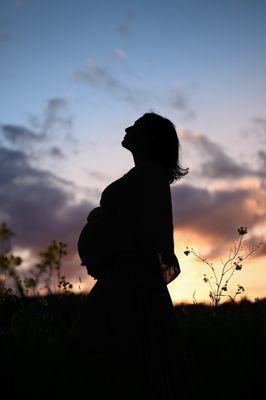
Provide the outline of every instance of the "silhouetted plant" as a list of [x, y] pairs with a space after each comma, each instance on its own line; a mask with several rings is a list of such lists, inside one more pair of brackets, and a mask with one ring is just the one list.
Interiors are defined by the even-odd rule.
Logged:
[[0, 287], [0, 305], [3, 304], [8, 301], [12, 299], [15, 299], [16, 297], [12, 289], [13, 288], [10, 288]]
[[67, 254], [66, 249], [67, 245], [60, 241], [52, 240], [52, 243], [47, 248], [47, 249], [39, 253], [41, 257], [41, 262], [37, 264], [28, 271], [32, 276], [24, 278], [23, 283], [16, 268], [22, 264], [23, 259], [20, 257], [12, 254], [11, 237], [15, 235], [15, 234], [4, 221], [0, 226], [0, 292], [2, 301], [9, 294], [11, 289], [5, 290], [6, 275], [13, 279], [16, 288], [21, 296], [23, 297], [30, 294], [39, 295], [37, 289], [41, 278], [44, 278], [45, 287], [50, 295], [52, 293], [52, 279], [55, 274], [59, 289], [63, 288], [63, 293], [67, 293], [74, 287], [71, 283], [65, 280], [65, 276], [61, 276], [61, 261], [63, 256]]
[[10, 256], [4, 256], [6, 260], [5, 259], [6, 262], [8, 274], [11, 278], [12, 277], [16, 287], [20, 295], [23, 297], [25, 296], [25, 292], [23, 287], [21, 278], [20, 278], [18, 273], [16, 269], [19, 265], [20, 266], [23, 260], [22, 259], [20, 256], [15, 256], [12, 254], [8, 255]]
[[26, 289], [27, 290], [25, 290], [27, 294], [29, 294], [31, 290], [32, 292], [33, 293], [31, 294], [36, 295], [36, 281], [35, 279], [30, 277], [26, 277], [25, 279], [24, 277], [23, 283], [24, 281], [24, 285]]
[[65, 276], [62, 276], [60, 281], [59, 279], [59, 281], [58, 288], [63, 290], [65, 294], [71, 292], [68, 290], [73, 288], [73, 285], [65, 279]]
[[[23, 287], [22, 282], [16, 269], [22, 262], [22, 258], [18, 256], [14, 256], [13, 254], [7, 255], [9, 254], [0, 254], [0, 268], [4, 273], [12, 278], [17, 289], [19, 293], [22, 297], [25, 296], [24, 288]], [[4, 287], [2, 284], [2, 286], [1, 291]]]
[[2, 222], [0, 225], [0, 242], [3, 242], [8, 244], [7, 249], [4, 251], [1, 248], [1, 252], [5, 252], [9, 251], [9, 249], [11, 246], [10, 240], [12, 236], [16, 235], [15, 234], [7, 225], [5, 222]]
[[196, 288], [193, 293], [193, 303], [196, 304], [197, 304], [197, 301], [195, 297]]
[[[11, 237], [15, 235], [13, 231], [9, 228], [5, 222], [0, 223], [0, 253], [1, 255], [5, 255], [10, 251], [11, 247]], [[4, 288], [6, 279], [7, 272], [6, 268], [7, 266], [6, 262], [3, 258], [0, 263], [0, 288]]]
[[[233, 296], [223, 293], [228, 291], [228, 282], [232, 277], [235, 271], [240, 271], [243, 266], [242, 262], [254, 252], [256, 251], [263, 242], [259, 242], [256, 246], [253, 245], [251, 249], [247, 254], [243, 254], [239, 255], [243, 249], [243, 237], [247, 232], [247, 227], [242, 226], [237, 229], [239, 236], [238, 240], [238, 244], [234, 244], [234, 250], [230, 249], [229, 257], [226, 262], [220, 261], [223, 265], [220, 277], [217, 275], [217, 271], [213, 268], [213, 263], [208, 262], [206, 258], [202, 258], [200, 255], [195, 252], [193, 248], [189, 249], [187, 246], [184, 252], [187, 256], [191, 253], [195, 254], [199, 259], [205, 263], [212, 269], [213, 275], [209, 277], [205, 274], [203, 279], [205, 283], [209, 283], [210, 289], [209, 296], [211, 300], [210, 304], [216, 307], [219, 303], [222, 296], [226, 296], [230, 298], [231, 302], [234, 303], [236, 296], [244, 292], [244, 287], [238, 284], [237, 289]], [[214, 288], [211, 282], [211, 278], [215, 278], [215, 282], [216, 288]], [[194, 297], [195, 291], [193, 295]]]
[[29, 272], [34, 276], [35, 284], [35, 288], [39, 284], [40, 278], [44, 275], [46, 275], [45, 280], [45, 286], [49, 292], [47, 293], [52, 293], [51, 287], [52, 285], [52, 278], [55, 272], [56, 273], [58, 284], [61, 278], [61, 264], [62, 256], [67, 254], [66, 248], [67, 246], [65, 243], [52, 240], [52, 243], [48, 246], [46, 250], [39, 253], [41, 257], [41, 262], [35, 265]]

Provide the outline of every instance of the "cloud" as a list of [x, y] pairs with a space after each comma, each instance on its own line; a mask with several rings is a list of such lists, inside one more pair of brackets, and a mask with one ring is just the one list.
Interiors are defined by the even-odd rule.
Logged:
[[[115, 61], [119, 60], [119, 67], [123, 73], [127, 74], [130, 77], [134, 77], [132, 78], [136, 79], [142, 83], [142, 84], [145, 83], [145, 79], [137, 72], [131, 69], [128, 62], [128, 56], [125, 51], [120, 48], [115, 48], [114, 50], [113, 48], [113, 53], [115, 56]], [[112, 63], [112, 58], [111, 61]]]
[[[249, 231], [259, 226], [265, 227], [266, 221], [266, 188], [262, 185], [256, 189], [252, 188], [248, 189], [237, 188], [230, 190], [210, 190], [187, 184], [180, 183], [176, 186], [172, 187], [173, 220], [175, 228], [181, 231], [195, 234], [211, 245], [210, 257], [217, 257], [223, 254], [226, 247], [231, 245], [238, 235], [237, 228], [241, 226], [247, 226]], [[251, 235], [253, 240], [260, 241], [262, 238]], [[188, 245], [193, 247], [192, 242]]]
[[[52, 239], [64, 241], [68, 246], [69, 254], [67, 259], [70, 266], [70, 275], [76, 276], [79, 265], [72, 262], [77, 255], [76, 245], [78, 237], [90, 210], [96, 205], [91, 202], [83, 200], [77, 201], [74, 194], [78, 192], [78, 187], [72, 183], [59, 178], [53, 173], [35, 167], [30, 164], [28, 156], [20, 150], [15, 150], [0, 146], [0, 163], [2, 167], [0, 171], [0, 221], [5, 221], [16, 234], [13, 243], [20, 248], [29, 250], [34, 257], [49, 244]], [[181, 183], [172, 187], [173, 220], [175, 228], [179, 231], [194, 233], [211, 245], [212, 248], [208, 256], [215, 257], [224, 253], [225, 246], [229, 245], [236, 237], [237, 233], [236, 229], [240, 226], [247, 226], [249, 231], [253, 229], [265, 226], [266, 220], [265, 206], [266, 202], [266, 186], [261, 183], [260, 187], [243, 189], [237, 188], [229, 190], [210, 190]], [[93, 170], [89, 172], [100, 180], [102, 175]], [[257, 241], [258, 237], [253, 234], [252, 238]]]
[[257, 117], [253, 117], [255, 118], [252, 118], [253, 127], [253, 131], [252, 131], [261, 141], [265, 143], [266, 141], [266, 118]]
[[98, 171], [92, 170], [88, 170], [88, 172], [89, 176], [90, 176], [96, 179], [96, 180], [105, 182], [107, 178], [107, 175], [102, 173]]
[[246, 135], [252, 139], [253, 140], [259, 140], [262, 144], [266, 144], [266, 118], [260, 116], [260, 117], [257, 116], [252, 118], [249, 121], [249, 127], [242, 130], [242, 133]]
[[124, 86], [117, 80], [113, 78], [109, 70], [105, 67], [98, 66], [90, 57], [85, 62], [89, 68], [86, 70], [74, 70], [71, 75], [71, 78], [75, 81], [79, 81], [87, 83], [94, 86], [97, 85], [101, 85], [107, 88], [117, 88], [120, 90], [124, 90]]
[[97, 65], [93, 59], [89, 58], [86, 60], [87, 68], [85, 69], [76, 69], [71, 72], [70, 77], [71, 80], [78, 83], [84, 83], [89, 85], [93, 87], [98, 87], [102, 89], [113, 96], [119, 99], [127, 102], [137, 107], [144, 102], [148, 100], [150, 96], [149, 92], [141, 90], [136, 90], [132, 89], [128, 86], [119, 80], [114, 77], [111, 72], [108, 68]]
[[257, 154], [259, 158], [260, 159], [262, 164], [262, 169], [264, 170], [265, 176], [266, 174], [266, 151], [262, 150], [258, 150]]
[[170, 88], [169, 100], [168, 101], [171, 107], [172, 107], [176, 110], [183, 112], [186, 119], [192, 119], [196, 117], [196, 113], [192, 109], [189, 101], [188, 96], [181, 87], [180, 87], [175, 84], [173, 84]]
[[36, 116], [31, 114], [29, 118], [30, 122], [34, 128], [39, 130], [41, 133], [49, 135], [58, 134], [62, 132], [66, 134], [70, 134], [72, 130], [73, 126], [73, 121], [74, 117], [70, 113], [68, 107], [68, 103], [66, 99], [61, 97], [56, 97], [48, 100], [41, 117]]
[[54, 146], [50, 148], [50, 153], [53, 157], [58, 158], [65, 158], [65, 156], [61, 149], [56, 146]]
[[5, 124], [1, 125], [3, 135], [7, 141], [8, 140], [11, 144], [16, 145], [26, 144], [33, 142], [40, 142], [46, 139], [46, 134], [44, 133], [39, 134], [26, 127], [17, 125]]
[[124, 20], [121, 24], [117, 26], [117, 30], [122, 37], [126, 37], [127, 36], [131, 25], [134, 20], [136, 15], [134, 10], [132, 9], [130, 9], [127, 13]]
[[[223, 181], [228, 179], [235, 183], [243, 178], [252, 177], [259, 178], [258, 184], [242, 187], [233, 184], [223, 185], [224, 189], [217, 189], [213, 190], [180, 183], [172, 189], [174, 223], [176, 228], [190, 233], [194, 233], [211, 245], [209, 256], [214, 258], [223, 255], [225, 247], [232, 245], [238, 234], [236, 229], [241, 226], [247, 226], [251, 234], [246, 242], [251, 244], [266, 240], [260, 235], [251, 232], [256, 229], [265, 230], [266, 218], [266, 187], [265, 183], [266, 169], [266, 152], [262, 150], [256, 152], [262, 164], [256, 169], [251, 169], [247, 163], [242, 160], [236, 160], [228, 155], [221, 145], [211, 140], [201, 132], [195, 132], [183, 129], [181, 133], [182, 139], [191, 145], [193, 149], [201, 155], [201, 162], [199, 168], [193, 173], [197, 178], [206, 177], [214, 181], [218, 179]], [[265, 247], [260, 247], [256, 254], [261, 256], [266, 252]]]
[[0, 124], [0, 138], [5, 145], [10, 145], [14, 148], [22, 150], [33, 158], [38, 158], [44, 155], [58, 156], [58, 158], [64, 154], [58, 150], [63, 139], [64, 143], [71, 144], [71, 151], [77, 151], [72, 147], [78, 143], [77, 139], [73, 136], [73, 121], [74, 117], [70, 113], [67, 100], [61, 97], [55, 97], [48, 100], [41, 115], [29, 114], [28, 117], [30, 127], [22, 125], [6, 124]]
[[[120, 100], [122, 100], [132, 105], [137, 108], [146, 106], [149, 103], [150, 108], [154, 102], [169, 107], [169, 104], [175, 111], [177, 110], [181, 112], [183, 118], [190, 120], [196, 116], [196, 114], [192, 109], [187, 95], [183, 89], [174, 84], [167, 90], [163, 94], [149, 87], [147, 90], [143, 89], [134, 89], [129, 85], [118, 79], [114, 75], [109, 66], [100, 66], [90, 57], [85, 60], [87, 67], [82, 69], [74, 69], [70, 74], [70, 79], [77, 83], [84, 83], [92, 87], [101, 89], [106, 93]], [[127, 60], [127, 56], [123, 50], [117, 48], [113, 51], [116, 57], [124, 61], [118, 66], [128, 75], [141, 81], [141, 88], [145, 84], [142, 77], [130, 69]]]
[[15, 231], [16, 235], [13, 241], [16, 246], [30, 250], [32, 254], [36, 255], [39, 251], [44, 249], [50, 243], [52, 239], [59, 240], [67, 243], [71, 258], [76, 254], [76, 245], [78, 236], [82, 227], [86, 221], [87, 214], [95, 206], [89, 201], [76, 201], [74, 194], [77, 191], [75, 185], [70, 182], [66, 182], [50, 172], [36, 168], [31, 166], [27, 157], [22, 151], [9, 149], [4, 147], [0, 147], [0, 163], [2, 167], [0, 171], [0, 220], [6, 222], [11, 229]]
[[114, 51], [115, 55], [120, 59], [124, 61], [126, 61], [128, 58], [126, 54], [123, 50], [119, 48], [115, 48]]
[[[191, 143], [196, 150], [201, 153], [203, 161], [198, 171], [194, 172], [195, 175], [199, 177], [203, 176], [210, 179], [230, 179], [243, 178], [249, 176], [254, 177], [265, 178], [265, 164], [256, 170], [250, 168], [246, 162], [242, 160], [240, 162], [227, 155], [220, 145], [209, 139], [205, 134], [198, 132], [194, 132], [186, 130], [183, 130], [182, 137], [185, 141]], [[258, 151], [258, 155], [263, 161], [265, 163], [265, 151]]]

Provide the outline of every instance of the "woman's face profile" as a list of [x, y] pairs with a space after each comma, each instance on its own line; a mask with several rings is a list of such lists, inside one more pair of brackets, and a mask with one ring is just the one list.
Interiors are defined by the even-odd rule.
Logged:
[[148, 144], [148, 138], [144, 128], [144, 126], [142, 118], [138, 118], [133, 125], [126, 128], [125, 130], [126, 134], [123, 139], [121, 143], [123, 147], [127, 148], [129, 150], [142, 149], [147, 148]]

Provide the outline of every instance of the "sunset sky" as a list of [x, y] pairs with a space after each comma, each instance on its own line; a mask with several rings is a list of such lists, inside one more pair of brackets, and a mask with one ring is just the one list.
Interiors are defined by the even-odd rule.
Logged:
[[244, 262], [242, 270], [236, 272], [229, 285], [233, 294], [237, 284], [243, 284], [247, 298], [266, 297], [266, 23], [266, 1], [244, 0], [125, 1], [51, 0], [0, 0], [0, 222], [5, 221], [16, 234], [12, 241], [14, 253], [23, 257], [22, 272], [40, 260], [38, 254], [54, 239], [66, 242], [69, 252], [64, 265], [64, 273], [78, 291], [78, 276], [82, 277], [84, 290], [88, 290], [97, 282], [87, 275], [77, 255], [76, 242], [90, 210], [99, 205], [102, 189], [134, 166], [132, 154], [120, 145], [126, 128], [146, 112], [153, 111], [171, 120], [175, 125], [181, 145], [181, 165], [190, 169], [189, 174], [171, 186], [175, 240], [175, 252], [181, 267], [181, 274], [168, 287], [173, 302], [193, 302], [193, 292], [197, 301], [208, 301], [209, 289], [203, 278], [211, 269], [192, 255], [184, 255], [187, 245], [220, 268], [238, 238], [237, 227], [246, 226], [249, 233], [244, 236], [247, 248], [262, 241], [263, 245]]

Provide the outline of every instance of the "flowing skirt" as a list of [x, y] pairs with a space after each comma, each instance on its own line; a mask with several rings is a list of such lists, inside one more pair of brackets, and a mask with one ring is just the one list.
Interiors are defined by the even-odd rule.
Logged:
[[125, 254], [117, 258], [102, 280], [98, 280], [87, 297], [83, 305], [67, 340], [64, 367], [64, 384], [66, 391], [63, 398], [71, 398], [78, 395], [91, 400], [101, 400], [109, 398], [128, 400], [138, 399], [153, 400], [175, 400], [192, 398], [190, 393], [189, 368], [183, 342], [178, 330], [177, 321], [172, 301], [162, 275], [158, 258], [154, 255], [138, 256], [131, 254]]

